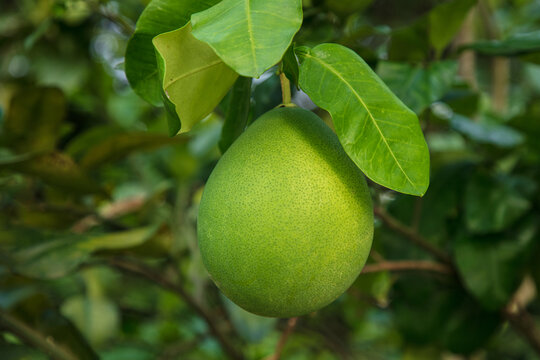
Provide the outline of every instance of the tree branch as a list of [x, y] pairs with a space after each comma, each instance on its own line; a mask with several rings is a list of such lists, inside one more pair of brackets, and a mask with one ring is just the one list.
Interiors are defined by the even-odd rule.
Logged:
[[0, 326], [5, 328], [17, 336], [24, 342], [31, 346], [41, 350], [55, 360], [76, 360], [79, 358], [59, 344], [56, 343], [52, 337], [40, 333], [13, 316], [3, 310], [0, 310]]
[[283, 351], [283, 349], [289, 337], [292, 333], [297, 323], [298, 319], [298, 317], [293, 317], [288, 320], [287, 325], [287, 326], [283, 332], [277, 344], [276, 349], [273, 355], [269, 356], [266, 360], [279, 360]]
[[240, 360], [244, 358], [242, 354], [233, 346], [222, 332], [218, 328], [214, 323], [211, 315], [190, 296], [181, 285], [173, 282], [166, 278], [159, 272], [144, 264], [128, 260], [116, 258], [111, 258], [106, 260], [109, 265], [128, 274], [141, 276], [176, 294], [192, 308], [207, 324], [211, 333], [219, 343], [224, 351], [231, 359]]
[[380, 207], [375, 207], [374, 210], [375, 215], [383, 221], [387, 227], [404, 236], [415, 245], [423, 249], [441, 261], [447, 264], [451, 264], [452, 262], [450, 256], [430, 243], [428, 240], [408, 226], [405, 225], [393, 217]]
[[450, 265], [429, 261], [412, 261], [387, 261], [379, 263], [365, 265], [362, 271], [362, 274], [379, 272], [384, 271], [392, 271], [396, 272], [405, 271], [423, 271], [434, 272], [449, 275], [456, 273]]
[[510, 324], [515, 331], [526, 339], [530, 346], [534, 349], [536, 353], [540, 355], [540, 332], [537, 327], [532, 316], [524, 309], [514, 303], [512, 303], [503, 309], [503, 316]]

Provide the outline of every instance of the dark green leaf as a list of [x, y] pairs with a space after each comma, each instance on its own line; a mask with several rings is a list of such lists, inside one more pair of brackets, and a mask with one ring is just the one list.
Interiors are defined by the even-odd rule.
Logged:
[[526, 33], [515, 34], [503, 40], [480, 41], [464, 46], [464, 49], [472, 49], [481, 54], [495, 56], [509, 56], [530, 54], [540, 52], [540, 30], [539, 30]]
[[351, 158], [370, 179], [394, 190], [415, 195], [424, 195], [429, 183], [429, 152], [417, 119], [416, 115], [399, 100], [361, 58], [349, 49], [337, 44], [324, 44], [298, 54], [303, 59], [300, 69], [300, 86], [317, 105], [331, 113], [337, 134], [345, 150]]
[[208, 115], [219, 103], [233, 84], [238, 75], [221, 60], [208, 45], [192, 36], [190, 22], [183, 28], [157, 36], [153, 41], [159, 58], [160, 72], [162, 73], [163, 81], [162, 85], [167, 98], [175, 107], [176, 112], [182, 124], [180, 132], [187, 132], [199, 121]]
[[[418, 277], [404, 276], [397, 281], [394, 287], [393, 299], [401, 299], [392, 305], [397, 325], [406, 340], [415, 344], [424, 345], [440, 344], [446, 349], [457, 353], [468, 354], [483, 346], [495, 331], [501, 321], [499, 313], [484, 310], [455, 283], [439, 281], [434, 278], [424, 277], [419, 281]], [[429, 299], [430, 305], [425, 307], [425, 299]]]
[[298, 88], [299, 72], [298, 59], [297, 61], [296, 55], [294, 51], [294, 44], [292, 44], [287, 50], [284, 55], [282, 61], [282, 70], [290, 81], [292, 82], [292, 84]]
[[457, 63], [454, 61], [443, 61], [439, 62], [434, 62], [425, 67], [420, 65], [414, 66], [405, 63], [379, 62], [377, 68], [377, 73], [388, 86], [405, 104], [418, 114], [419, 114], [434, 102], [438, 100], [450, 90], [452, 83], [457, 72]]
[[75, 163], [71, 157], [66, 154], [55, 152], [44, 154], [27, 154], [16, 157], [7, 158], [0, 158], [0, 170], [7, 169], [27, 175], [35, 177], [50, 185], [61, 187], [66, 190], [79, 193], [96, 193], [103, 192], [99, 185], [92, 181], [84, 171]]
[[497, 310], [505, 306], [521, 283], [530, 250], [531, 243], [536, 231], [536, 225], [532, 222], [527, 222], [517, 230], [509, 234], [495, 235], [489, 235], [478, 238], [471, 236], [463, 235], [458, 238], [455, 245], [455, 256], [458, 269], [467, 289], [486, 309]]
[[393, 61], [424, 62], [428, 57], [430, 53], [430, 46], [428, 34], [428, 22], [426, 17], [422, 17], [418, 20], [408, 26], [398, 28], [392, 31], [390, 42], [388, 49], [388, 60]]
[[217, 3], [220, 0], [152, 0], [138, 19], [135, 32], [128, 44], [126, 51], [125, 67], [126, 75], [132, 87], [137, 94], [147, 101], [156, 106], [162, 104], [161, 91], [161, 83], [158, 74], [158, 70], [154, 48], [152, 44], [152, 40], [155, 36], [165, 32], [175, 30], [185, 25], [189, 21], [191, 14], [201, 11]]
[[302, 0], [224, 0], [213, 7], [192, 16], [193, 34], [196, 38], [209, 44], [223, 61], [241, 75], [249, 77], [258, 77], [275, 64], [280, 61], [302, 23]]
[[244, 77], [239, 77], [233, 87], [227, 108], [227, 110], [219, 144], [221, 152], [224, 153], [228, 148], [243, 132], [247, 125], [250, 113], [251, 105], [251, 90], [252, 78]]
[[429, 38], [432, 45], [439, 55], [442, 52], [456, 34], [472, 6], [476, 4], [477, 0], [451, 0], [443, 3], [431, 10], [428, 16], [429, 20]]
[[66, 101], [62, 92], [56, 88], [27, 88], [16, 93], [11, 100], [10, 107], [3, 125], [1, 142], [12, 149], [17, 152], [23, 152], [46, 151], [54, 150], [59, 136], [60, 127], [66, 111]]
[[465, 212], [467, 228], [472, 232], [477, 233], [482, 233], [497, 232], [505, 229], [526, 213], [532, 205], [526, 196], [522, 194], [515, 188], [511, 178], [505, 177], [494, 177], [481, 174], [476, 174], [467, 185], [465, 195]]
[[47, 279], [62, 277], [72, 271], [79, 265], [89, 258], [92, 253], [100, 250], [123, 249], [138, 246], [150, 239], [156, 233], [156, 227], [147, 227], [121, 232], [102, 235], [67, 234], [50, 234], [28, 230], [0, 230], [0, 255], [6, 257], [11, 268], [17, 273], [34, 278]]
[[104, 163], [116, 160], [121, 159], [134, 152], [153, 149], [170, 144], [185, 142], [187, 138], [179, 137], [172, 138], [159, 134], [154, 134], [146, 132], [125, 132], [107, 137], [102, 141], [86, 149], [85, 154], [80, 161], [80, 166], [86, 169], [96, 168]]

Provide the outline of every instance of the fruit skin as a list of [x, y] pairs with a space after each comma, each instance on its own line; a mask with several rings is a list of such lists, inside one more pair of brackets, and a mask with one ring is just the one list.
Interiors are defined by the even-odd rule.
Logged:
[[203, 261], [212, 279], [225, 295], [241, 307], [255, 314], [272, 317], [292, 317], [312, 312], [330, 303], [342, 294], [355, 280], [364, 265], [370, 250], [373, 236], [373, 212], [369, 193], [364, 176], [343, 150], [336, 136], [320, 118], [311, 112], [298, 108], [277, 108], [263, 115], [241, 135], [221, 158], [208, 180], [203, 193], [198, 216], [198, 239]]

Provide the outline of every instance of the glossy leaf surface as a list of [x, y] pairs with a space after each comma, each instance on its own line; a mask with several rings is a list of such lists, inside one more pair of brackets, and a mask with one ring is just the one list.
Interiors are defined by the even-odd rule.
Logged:
[[[176, 131], [185, 132], [190, 130], [192, 126], [210, 113], [219, 103], [233, 84], [238, 75], [223, 62], [208, 45], [192, 36], [190, 23], [183, 28], [157, 36], [153, 41], [158, 55], [163, 76], [163, 81], [162, 85], [166, 96], [174, 106], [181, 123]], [[175, 129], [170, 129], [172, 135]]]
[[337, 134], [343, 147], [351, 158], [368, 177], [379, 184], [400, 192], [415, 195], [424, 195], [429, 183], [429, 152], [421, 130], [416, 115], [400, 101], [362, 59], [351, 50], [336, 44], [322, 44], [310, 50], [305, 48], [298, 54], [302, 59], [300, 70], [300, 86], [317, 105], [331, 113]]
[[290, 45], [294, 36], [302, 24], [302, 0], [277, 0], [273, 1], [261, 0], [224, 0], [215, 6], [192, 16], [193, 33], [196, 38], [209, 44], [216, 52], [222, 60], [241, 75], [249, 77], [258, 77], [271, 67], [281, 60], [282, 56]]
[[162, 103], [161, 92], [161, 86], [154, 48], [152, 45], [152, 39], [159, 34], [177, 29], [185, 25], [189, 20], [191, 14], [205, 9], [215, 4], [219, 0], [152, 0], [142, 13], [137, 22], [135, 32], [127, 45], [125, 65], [126, 76], [135, 92], [144, 99], [154, 105], [159, 105]]

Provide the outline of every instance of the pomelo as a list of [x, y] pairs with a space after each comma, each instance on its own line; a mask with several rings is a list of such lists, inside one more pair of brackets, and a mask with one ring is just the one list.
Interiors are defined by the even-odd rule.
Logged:
[[198, 239], [203, 261], [212, 279], [225, 295], [241, 307], [255, 314], [273, 317], [292, 317], [312, 312], [330, 303], [346, 291], [360, 273], [370, 251], [373, 234], [373, 213], [370, 195], [363, 174], [345, 153], [335, 134], [318, 116], [304, 109], [286, 107], [272, 110], [260, 117], [237, 139], [219, 161], [208, 180], [202, 196], [198, 217]]

